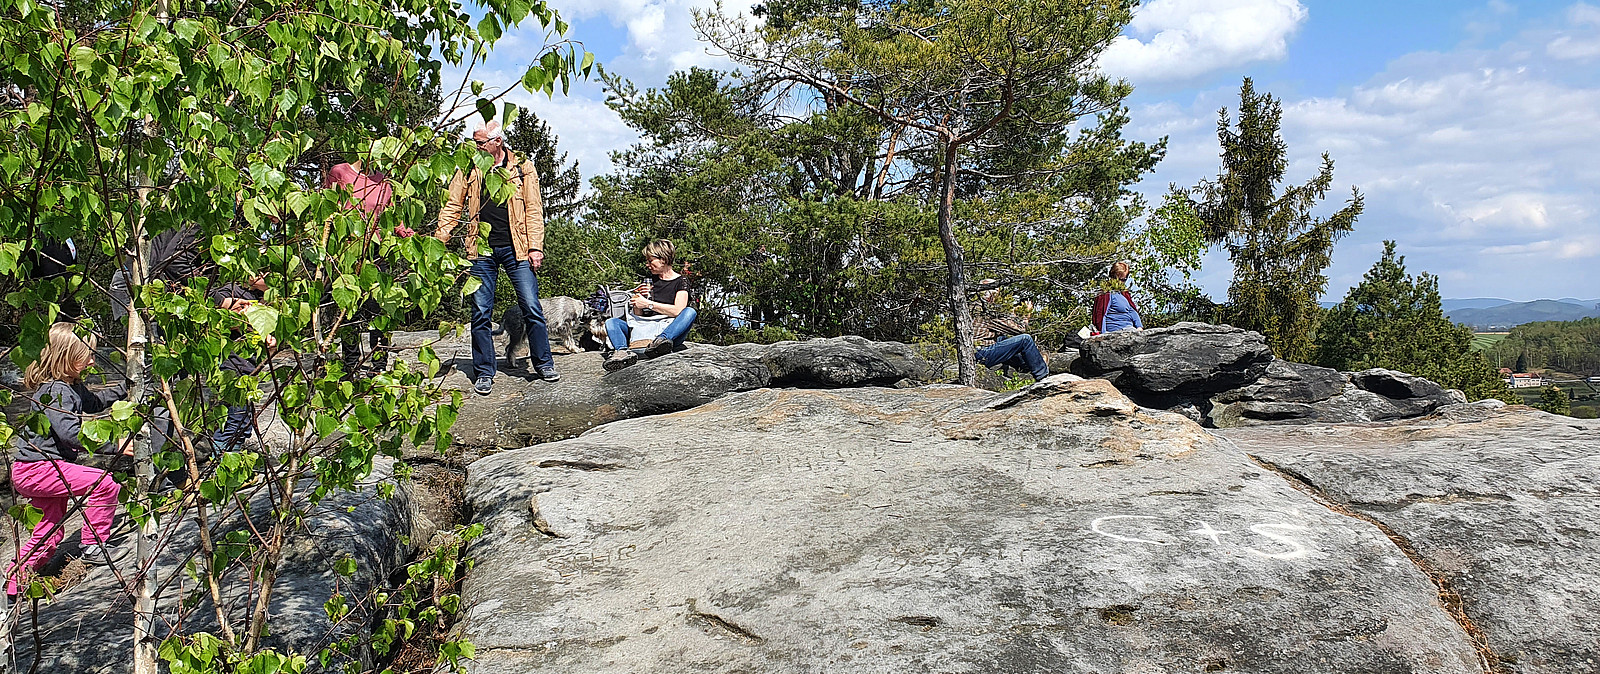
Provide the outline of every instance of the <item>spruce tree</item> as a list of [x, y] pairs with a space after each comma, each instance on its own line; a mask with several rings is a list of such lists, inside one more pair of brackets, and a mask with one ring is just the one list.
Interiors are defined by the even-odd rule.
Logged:
[[1424, 272], [1414, 276], [1407, 273], [1403, 256], [1397, 256], [1395, 242], [1386, 240], [1383, 255], [1338, 305], [1327, 311], [1319, 327], [1316, 343], [1316, 361], [1323, 366], [1344, 370], [1359, 370], [1382, 367], [1425, 377], [1445, 386], [1462, 390], [1470, 399], [1497, 398], [1517, 402], [1493, 366], [1471, 347], [1472, 334], [1469, 328], [1452, 323], [1442, 312], [1437, 277]]
[[1227, 303], [1217, 313], [1222, 322], [1262, 333], [1277, 355], [1285, 359], [1304, 362], [1310, 358], [1320, 309], [1317, 302], [1327, 285], [1326, 272], [1334, 243], [1350, 232], [1362, 209], [1362, 195], [1355, 189], [1346, 206], [1327, 218], [1314, 217], [1311, 211], [1325, 199], [1333, 179], [1333, 160], [1324, 152], [1320, 171], [1306, 183], [1280, 188], [1287, 166], [1287, 146], [1280, 133], [1282, 111], [1280, 101], [1266, 93], [1257, 93], [1249, 77], [1241, 85], [1239, 112], [1236, 126], [1225, 108], [1219, 114], [1218, 133], [1222, 148], [1222, 171], [1214, 181], [1205, 181], [1195, 190], [1201, 199], [1196, 206], [1209, 240], [1224, 244], [1235, 268]]
[[1541, 390], [1541, 400], [1537, 407], [1549, 413], [1570, 416], [1572, 412], [1569, 396], [1561, 388], [1554, 386], [1547, 386]]

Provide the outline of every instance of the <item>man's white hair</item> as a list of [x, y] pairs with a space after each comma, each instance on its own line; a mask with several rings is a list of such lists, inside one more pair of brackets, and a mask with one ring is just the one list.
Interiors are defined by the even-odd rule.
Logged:
[[474, 137], [478, 131], [483, 131], [487, 139], [505, 139], [504, 126], [495, 121], [489, 121], [473, 131]]

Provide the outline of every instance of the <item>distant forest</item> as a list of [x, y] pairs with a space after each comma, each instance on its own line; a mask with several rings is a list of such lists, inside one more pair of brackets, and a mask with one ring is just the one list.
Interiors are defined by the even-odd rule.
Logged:
[[1501, 367], [1511, 367], [1519, 371], [1550, 369], [1587, 376], [1600, 374], [1600, 316], [1565, 322], [1550, 321], [1531, 323], [1512, 328], [1507, 338], [1484, 349], [1486, 356]]

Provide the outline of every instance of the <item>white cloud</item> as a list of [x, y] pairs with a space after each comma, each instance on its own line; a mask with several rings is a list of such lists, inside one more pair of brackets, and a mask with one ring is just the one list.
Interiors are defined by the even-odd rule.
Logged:
[[[612, 25], [625, 28], [628, 42], [621, 55], [606, 64], [611, 71], [621, 73], [643, 86], [660, 85], [671, 72], [695, 66], [730, 69], [733, 64], [724, 58], [710, 55], [705, 44], [699, 41], [693, 28], [693, 15], [696, 10], [705, 11], [715, 7], [716, 0], [589, 0], [564, 11], [576, 19], [595, 19], [609, 21]], [[747, 13], [760, 0], [732, 0], [723, 3], [723, 10], [729, 13]]]
[[1567, 11], [1567, 19], [1575, 31], [1556, 36], [1546, 46], [1547, 53], [1553, 58], [1565, 60], [1588, 61], [1600, 56], [1600, 7], [1578, 2]]
[[[617, 45], [593, 45], [594, 37], [575, 31], [566, 37], [588, 43], [590, 51], [607, 51], [615, 47], [620, 53], [608, 56], [602, 64], [610, 72], [624, 76], [641, 88], [662, 86], [672, 72], [695, 66], [730, 69], [734, 66], [727, 59], [710, 55], [693, 30], [693, 12], [713, 7], [716, 0], [587, 0], [558, 8], [568, 22], [603, 21], [623, 30], [624, 39]], [[597, 82], [574, 82], [570, 95], [557, 94], [554, 99], [517, 89], [505, 99], [531, 110], [548, 123], [559, 139], [560, 147], [578, 161], [585, 180], [614, 170], [609, 154], [639, 141], [637, 134], [604, 104], [605, 96]], [[487, 84], [492, 93], [517, 86], [522, 71], [539, 54], [531, 46], [544, 43], [544, 34], [535, 21], [508, 32], [483, 66], [473, 76]], [[756, 0], [734, 0], [723, 3], [725, 11], [747, 13]], [[459, 81], [459, 71], [453, 81], [447, 72], [446, 83]]]
[[[1336, 185], [1322, 213], [1341, 206], [1351, 185], [1361, 186], [1367, 207], [1353, 234], [1336, 248], [1329, 295], [1336, 300], [1376, 258], [1380, 240], [1396, 239], [1411, 268], [1440, 274], [1446, 296], [1509, 296], [1525, 298], [1590, 295], [1600, 281], [1600, 164], [1592, 156], [1600, 143], [1600, 72], [1573, 67], [1539, 46], [1595, 33], [1600, 27], [1600, 10], [1580, 3], [1566, 13], [1562, 25], [1529, 30], [1499, 48], [1413, 54], [1390, 63], [1389, 70], [1339, 95], [1284, 101], [1283, 133], [1291, 152], [1289, 181], [1303, 180], [1315, 170], [1320, 153], [1328, 150], [1336, 161]], [[1134, 136], [1172, 135], [1169, 154], [1147, 192], [1170, 181], [1187, 186], [1218, 171], [1218, 149], [1211, 122], [1218, 107], [1237, 108], [1236, 89], [1203, 91], [1187, 109], [1167, 103], [1134, 110]], [[1227, 265], [1206, 273], [1207, 287], [1216, 296], [1226, 291]]]
[[1565, 240], [1543, 240], [1530, 243], [1490, 247], [1483, 251], [1490, 255], [1547, 258], [1551, 257], [1564, 260], [1589, 258], [1600, 256], [1600, 237], [1590, 236], [1583, 236]]
[[1138, 10], [1127, 34], [1116, 39], [1100, 58], [1105, 72], [1126, 78], [1136, 83], [1184, 81], [1223, 69], [1259, 61], [1280, 60], [1286, 56], [1288, 40], [1308, 16], [1308, 10], [1297, 0], [1153, 0]]

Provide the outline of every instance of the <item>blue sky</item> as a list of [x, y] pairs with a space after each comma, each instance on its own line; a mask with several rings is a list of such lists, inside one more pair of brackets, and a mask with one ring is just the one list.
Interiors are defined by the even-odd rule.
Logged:
[[[1102, 58], [1103, 67], [1136, 85], [1129, 136], [1140, 140], [1171, 139], [1168, 158], [1140, 189], [1157, 198], [1169, 182], [1190, 185], [1217, 172], [1216, 112], [1236, 104], [1238, 83], [1246, 76], [1284, 101], [1284, 134], [1291, 151], [1290, 180], [1303, 180], [1315, 170], [1319, 154], [1330, 151], [1337, 165], [1335, 194], [1325, 210], [1331, 213], [1356, 185], [1366, 196], [1366, 212], [1336, 249], [1327, 299], [1338, 300], [1378, 256], [1384, 239], [1395, 239], [1411, 270], [1438, 273], [1445, 297], [1493, 296], [1514, 299], [1600, 297], [1600, 81], [1600, 5], [1569, 1], [1151, 0], [1142, 5], [1133, 24]], [[551, 0], [573, 27], [568, 37], [580, 41], [608, 67], [642, 87], [659, 86], [672, 71], [695, 65], [730, 67], [694, 39], [690, 13], [713, 0]], [[606, 108], [598, 86], [581, 84], [553, 100], [518, 92], [510, 97], [548, 120], [587, 178], [610, 169], [609, 152], [630, 145], [636, 137]], [[474, 75], [492, 87], [512, 85], [545, 36], [533, 27], [515, 31]], [[1216, 298], [1224, 297], [1231, 270], [1225, 255], [1209, 255], [1199, 280]], [[750, 0], [724, 0], [732, 10], [748, 8]]]

